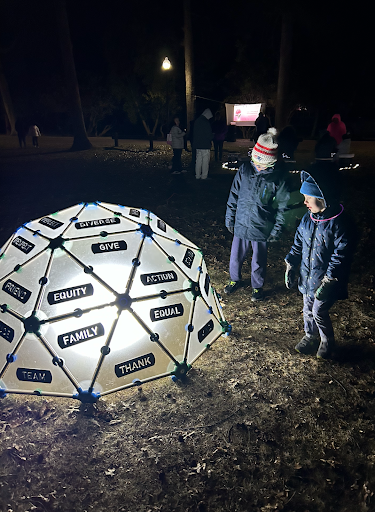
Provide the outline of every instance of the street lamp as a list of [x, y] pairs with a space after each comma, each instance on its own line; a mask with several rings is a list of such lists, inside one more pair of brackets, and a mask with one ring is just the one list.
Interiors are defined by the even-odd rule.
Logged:
[[[166, 93], [167, 113], [167, 125], [168, 127], [169, 119], [169, 84], [167, 79], [166, 84]], [[167, 71], [171, 69], [171, 63], [167, 56], [164, 58], [162, 65], [162, 69], [165, 71]]]
[[168, 58], [169, 57], [165, 57], [164, 61], [163, 59], [162, 68], [165, 70], [169, 70], [171, 67], [171, 63]]

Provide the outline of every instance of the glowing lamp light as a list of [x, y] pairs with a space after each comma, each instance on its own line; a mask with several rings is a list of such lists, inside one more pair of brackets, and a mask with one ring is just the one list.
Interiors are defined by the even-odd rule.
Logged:
[[220, 336], [230, 332], [215, 291], [212, 287], [202, 254], [198, 247], [149, 211], [101, 202], [80, 204], [24, 224], [6, 243], [0, 253], [0, 398], [10, 394], [32, 394], [76, 398], [84, 402], [94, 402], [101, 396], [168, 375], [176, 379], [184, 376], [194, 361]]
[[164, 61], [163, 59], [162, 68], [165, 70], [169, 70], [171, 67], [171, 63], [169, 59], [167, 58], [169, 57], [165, 57]]

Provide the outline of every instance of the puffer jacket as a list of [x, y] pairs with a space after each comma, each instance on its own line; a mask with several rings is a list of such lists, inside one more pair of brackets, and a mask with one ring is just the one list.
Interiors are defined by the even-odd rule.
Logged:
[[176, 125], [174, 125], [171, 129], [170, 134], [171, 132], [172, 138], [172, 148], [175, 149], [183, 149], [184, 147], [184, 138], [186, 134], [185, 132]]
[[290, 196], [285, 177], [285, 165], [281, 162], [276, 164], [274, 168], [271, 167], [261, 172], [257, 171], [252, 162], [245, 162], [239, 169], [233, 181], [227, 204], [225, 223], [226, 227], [234, 227], [234, 235], [239, 238], [247, 240], [263, 242], [279, 236], [284, 222], [284, 214]]
[[347, 286], [350, 268], [352, 249], [347, 227], [348, 222], [343, 206], [339, 204], [337, 198], [332, 195], [327, 187], [329, 180], [336, 191], [337, 188], [333, 182], [336, 175], [329, 176], [321, 174], [319, 182], [314, 176], [313, 167], [309, 173], [302, 171], [302, 179], [308, 175], [312, 176], [322, 192], [327, 208], [322, 212], [315, 214], [308, 212], [303, 217], [296, 232], [293, 245], [285, 261], [296, 268], [300, 265], [300, 275], [298, 283], [298, 290], [312, 299], [324, 276], [337, 281], [332, 292], [334, 300], [345, 299], [348, 295]]

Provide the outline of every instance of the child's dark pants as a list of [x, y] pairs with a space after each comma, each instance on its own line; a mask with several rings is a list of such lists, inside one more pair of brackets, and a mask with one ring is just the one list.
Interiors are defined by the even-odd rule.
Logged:
[[251, 263], [251, 286], [257, 289], [263, 287], [266, 274], [267, 256], [267, 242], [257, 242], [241, 239], [235, 236], [233, 238], [231, 252], [229, 268], [231, 280], [236, 282], [241, 280], [241, 269], [249, 251], [251, 243], [253, 253]]
[[335, 302], [334, 300], [329, 300], [323, 301], [303, 295], [304, 305], [303, 309], [304, 323], [304, 329], [306, 334], [310, 336], [319, 337], [321, 341], [332, 341], [334, 338], [334, 334], [331, 320], [329, 314], [329, 310]]

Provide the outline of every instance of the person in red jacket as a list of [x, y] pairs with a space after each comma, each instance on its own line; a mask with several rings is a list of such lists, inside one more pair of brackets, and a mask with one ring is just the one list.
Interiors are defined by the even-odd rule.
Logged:
[[330, 134], [336, 141], [337, 145], [339, 145], [342, 140], [344, 134], [346, 134], [346, 125], [341, 121], [341, 117], [340, 114], [335, 114], [332, 118], [331, 123], [328, 125], [327, 130]]

